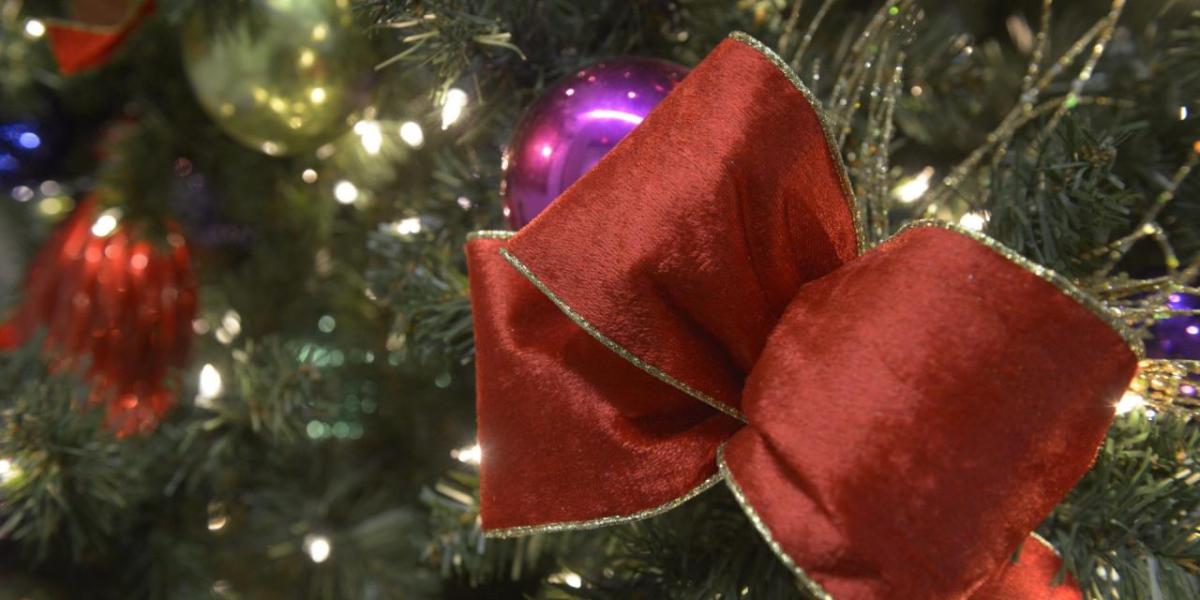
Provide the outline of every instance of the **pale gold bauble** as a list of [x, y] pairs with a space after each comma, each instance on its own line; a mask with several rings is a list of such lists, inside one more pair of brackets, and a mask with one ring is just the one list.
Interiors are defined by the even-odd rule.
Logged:
[[272, 155], [285, 155], [312, 150], [347, 130], [351, 114], [360, 106], [371, 78], [372, 62], [365, 34], [354, 22], [349, 0], [251, 0], [246, 18], [234, 25], [209, 26], [199, 12], [186, 23], [183, 34], [183, 53], [185, 69], [201, 105], [227, 134], [248, 146]]

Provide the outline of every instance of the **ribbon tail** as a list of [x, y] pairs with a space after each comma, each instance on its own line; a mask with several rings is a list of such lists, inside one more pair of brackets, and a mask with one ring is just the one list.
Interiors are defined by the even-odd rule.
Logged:
[[1068, 575], [1060, 582], [1056, 581], [1062, 572], [1062, 560], [1049, 544], [1036, 535], [1032, 535], [1023, 545], [1016, 560], [1004, 565], [998, 574], [977, 591], [970, 595], [970, 600], [1083, 600], [1083, 595], [1076, 581]]

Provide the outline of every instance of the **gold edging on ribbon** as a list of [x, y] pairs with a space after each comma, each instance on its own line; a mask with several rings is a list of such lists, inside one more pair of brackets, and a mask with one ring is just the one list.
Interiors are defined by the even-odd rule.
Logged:
[[694, 498], [717, 484], [722, 479], [722, 475], [719, 471], [683, 495], [658, 506], [628, 515], [603, 517], [584, 521], [564, 522], [530, 526], [522, 526], [488, 531], [484, 532], [486, 538], [508, 538], [534, 534], [580, 530], [593, 529], [620, 524], [624, 524], [657, 516], [674, 509]]
[[479, 230], [467, 234], [466, 240], [469, 242], [478, 239], [500, 239], [502, 240], [511, 239], [517, 232], [504, 230]]
[[717, 453], [718, 473], [725, 481], [732, 494], [748, 518], [775, 555], [794, 575], [805, 590], [818, 600], [834, 600], [832, 595], [827, 592], [821, 585], [809, 577], [782, 548], [773, 536], [769, 528], [751, 505], [733, 476], [724, 459], [725, 444], [722, 444]]
[[758, 52], [772, 63], [801, 94], [812, 108], [818, 119], [827, 144], [827, 150], [838, 174], [846, 202], [852, 218], [856, 236], [857, 255], [865, 253], [867, 241], [865, 236], [861, 206], [855, 195], [836, 141], [832, 133], [833, 129], [826, 116], [820, 102], [810, 90], [805, 86], [792, 68], [773, 50], [758, 40], [741, 31], [734, 31], [727, 37], [745, 44]]
[[936, 220], [927, 219], [909, 222], [897, 232], [893, 238], [910, 229], [925, 227], [939, 228], [956, 232], [982, 244], [1018, 266], [1058, 288], [1060, 292], [1074, 300], [1106, 323], [1121, 336], [1138, 359], [1145, 359], [1145, 350], [1141, 339], [1115, 314], [1100, 301], [1080, 288], [1069, 279], [1053, 270], [1026, 258], [997, 240], [983, 233], [971, 230], [954, 224]]
[[149, 0], [141, 0], [133, 4], [122, 18], [111, 24], [97, 24], [74, 20], [68, 18], [52, 17], [41, 19], [46, 26], [54, 26], [72, 29], [95, 35], [118, 35], [129, 26], [134, 19], [138, 18]]
[[552, 291], [521, 261], [505, 248], [501, 248], [500, 253], [506, 260], [548, 298], [571, 320], [607, 348], [638, 368], [659, 380], [739, 421], [746, 422], [745, 416], [738, 410], [722, 403], [681, 381], [677, 380], [660, 369], [647, 363], [604, 335], [581, 315], [574, 310]]

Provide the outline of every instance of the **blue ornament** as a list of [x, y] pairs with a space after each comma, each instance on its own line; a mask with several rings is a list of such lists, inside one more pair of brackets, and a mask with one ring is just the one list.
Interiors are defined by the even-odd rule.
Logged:
[[0, 123], [0, 183], [10, 186], [21, 180], [32, 177], [31, 172], [49, 156], [45, 135], [37, 123], [30, 121], [16, 121], [14, 122]]

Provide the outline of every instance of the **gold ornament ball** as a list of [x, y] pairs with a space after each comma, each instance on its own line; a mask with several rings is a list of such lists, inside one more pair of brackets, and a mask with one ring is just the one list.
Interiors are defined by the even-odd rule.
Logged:
[[247, 16], [232, 26], [221, 24], [210, 26], [199, 12], [190, 18], [183, 31], [183, 53], [185, 69], [201, 105], [227, 134], [248, 146], [272, 155], [287, 155], [314, 149], [347, 130], [350, 116], [359, 106], [371, 78], [370, 52], [364, 33], [354, 23], [349, 0], [251, 0]]

